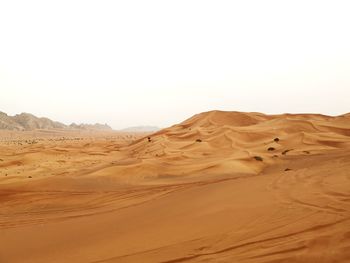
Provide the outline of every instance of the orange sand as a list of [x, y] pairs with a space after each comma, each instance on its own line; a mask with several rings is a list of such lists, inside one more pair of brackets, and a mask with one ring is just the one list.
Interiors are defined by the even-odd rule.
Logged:
[[109, 132], [99, 133], [51, 131], [23, 132], [0, 132], [0, 262], [8, 263], [75, 262], [249, 262], [350, 262], [350, 115], [331, 117], [320, 115], [265, 115], [256, 113], [219, 112], [215, 111], [197, 115], [182, 123], [147, 136]]

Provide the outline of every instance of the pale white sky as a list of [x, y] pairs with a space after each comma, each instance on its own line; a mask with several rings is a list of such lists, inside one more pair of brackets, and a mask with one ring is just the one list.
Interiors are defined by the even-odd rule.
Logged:
[[73, 1], [32, 1], [0, 0], [0, 110], [12, 114], [28, 112], [66, 123], [77, 122], [106, 122], [115, 128], [139, 125], [157, 125], [163, 127], [176, 123], [196, 113], [214, 109], [272, 113], [295, 112], [315, 112], [335, 115], [350, 112], [350, 1], [306, 1], [260, 1], [204, 1], [179, 0], [173, 1], [135, 1], [131, 0], [119, 1]]

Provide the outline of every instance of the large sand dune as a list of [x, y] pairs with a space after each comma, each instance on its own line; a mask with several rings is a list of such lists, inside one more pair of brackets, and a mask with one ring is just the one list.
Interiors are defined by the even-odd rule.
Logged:
[[11, 132], [1, 132], [0, 148], [0, 262], [24, 262], [28, 263], [53, 262], [259, 262], [350, 262], [350, 114], [334, 117], [309, 114], [266, 115], [258, 113], [246, 113], [213, 111], [197, 115], [177, 125], [146, 136], [109, 132]]

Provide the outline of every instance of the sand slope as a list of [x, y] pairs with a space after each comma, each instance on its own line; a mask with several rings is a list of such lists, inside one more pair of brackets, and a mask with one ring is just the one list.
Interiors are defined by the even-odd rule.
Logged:
[[134, 135], [122, 134], [65, 134], [62, 140], [62, 135], [24, 134], [2, 135], [0, 145], [0, 262], [317, 262], [350, 262], [350, 114], [336, 117], [317, 115], [265, 115], [257, 113], [222, 112], [214, 111], [196, 115], [182, 123], [141, 138]]

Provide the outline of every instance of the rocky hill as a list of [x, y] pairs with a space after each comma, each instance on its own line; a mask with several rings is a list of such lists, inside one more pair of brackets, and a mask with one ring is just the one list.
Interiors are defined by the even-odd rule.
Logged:
[[76, 124], [74, 123], [70, 125], [66, 125], [62, 123], [54, 121], [44, 117], [37, 117], [33, 114], [25, 113], [18, 114], [14, 116], [10, 116], [3, 112], [0, 112], [0, 129], [6, 130], [23, 131], [27, 131], [39, 129], [44, 129], [48, 130], [57, 129], [65, 129], [69, 130], [73, 129], [90, 130], [112, 130], [112, 128], [106, 124]]

